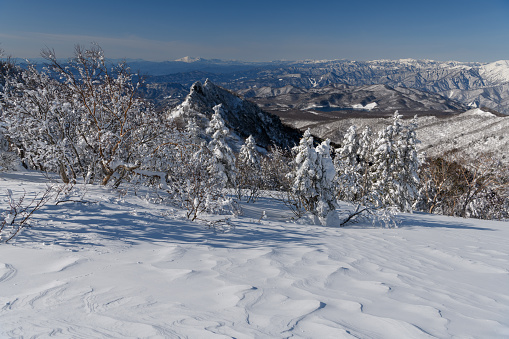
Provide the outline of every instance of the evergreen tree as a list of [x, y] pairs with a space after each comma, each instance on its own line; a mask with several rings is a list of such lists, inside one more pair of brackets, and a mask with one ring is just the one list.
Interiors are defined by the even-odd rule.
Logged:
[[418, 174], [418, 169], [419, 163], [417, 157], [416, 148], [417, 140], [415, 136], [416, 123], [415, 119], [407, 126], [403, 127], [401, 123], [401, 115], [396, 111], [393, 117], [393, 121], [391, 125], [379, 132], [378, 138], [375, 143], [375, 149], [373, 155], [373, 169], [372, 174], [373, 190], [378, 205], [384, 207], [395, 207], [401, 211], [410, 211], [417, 197]]
[[305, 210], [311, 213], [318, 218], [319, 222], [323, 225], [329, 224], [332, 218], [335, 214], [336, 202], [336, 188], [334, 179], [336, 174], [333, 162], [330, 156], [330, 141], [326, 140], [315, 149], [313, 145], [313, 138], [308, 128], [301, 140], [299, 145], [294, 148], [296, 155], [294, 162], [294, 169], [289, 175], [292, 180], [292, 191], [295, 195]]
[[355, 126], [351, 126], [345, 135], [342, 142], [342, 146], [336, 150], [336, 155], [334, 163], [337, 173], [337, 178], [339, 186], [339, 199], [352, 202], [357, 201], [362, 190], [362, 176], [363, 176], [360, 156], [361, 148], [359, 137]]
[[294, 168], [289, 175], [292, 181], [292, 185], [291, 189], [306, 211], [312, 212], [316, 211], [316, 207], [318, 200], [319, 194], [316, 189], [316, 185], [317, 169], [316, 170], [317, 154], [313, 146], [313, 136], [312, 138], [309, 128], [304, 134], [300, 141], [299, 145], [293, 149], [296, 154], [294, 161]]
[[228, 186], [232, 187], [236, 187], [236, 177], [235, 156], [232, 150], [228, 145], [225, 138], [228, 136], [229, 132], [221, 115], [222, 109], [221, 105], [217, 105], [213, 108], [215, 113], [212, 116], [206, 132], [211, 135], [212, 139], [209, 144], [208, 147], [212, 154], [212, 162], [209, 168], [209, 171], [214, 174], [224, 187]]
[[260, 156], [256, 149], [255, 139], [251, 136], [249, 136], [241, 147], [238, 158], [237, 194], [240, 200], [244, 190], [247, 190], [247, 196], [248, 202], [252, 200], [256, 200], [256, 198], [262, 185], [261, 178], [261, 163]]
[[393, 117], [393, 123], [378, 133], [378, 137], [376, 141], [373, 156], [373, 189], [376, 199], [377, 205], [384, 207], [395, 207], [397, 203], [396, 193], [400, 190], [396, 187], [399, 185], [397, 175], [399, 156], [397, 148], [397, 139], [401, 131], [401, 117], [396, 111]]
[[337, 196], [336, 198], [337, 187], [335, 181], [336, 171], [331, 156], [330, 141], [328, 138], [316, 148], [317, 157], [316, 168], [316, 188], [319, 198], [316, 209], [316, 213], [322, 225], [331, 225], [337, 218], [336, 210], [337, 204]]
[[397, 203], [399, 210], [408, 212], [412, 210], [414, 204], [418, 197], [419, 175], [419, 160], [417, 154], [416, 146], [419, 142], [416, 137], [417, 122], [415, 116], [408, 125], [406, 125], [398, 144], [399, 167], [397, 171], [397, 181], [399, 184], [397, 197], [398, 199]]

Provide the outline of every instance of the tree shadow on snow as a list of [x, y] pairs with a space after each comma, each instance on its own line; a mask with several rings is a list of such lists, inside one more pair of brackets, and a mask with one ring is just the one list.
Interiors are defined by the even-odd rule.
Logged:
[[[125, 209], [141, 207], [133, 204], [122, 203], [120, 208], [103, 203], [93, 204], [70, 203], [61, 205], [47, 205], [38, 214], [39, 225], [27, 230], [15, 239], [19, 243], [27, 242], [50, 243], [69, 248], [94, 247], [105, 247], [111, 242], [119, 242], [126, 245], [133, 245], [145, 242], [164, 244], [164, 243], [181, 244], [205, 244], [212, 247], [225, 248], [238, 248], [275, 247], [279, 246], [283, 243], [297, 243], [311, 247], [316, 242], [308, 241], [319, 237], [324, 228], [317, 226], [309, 226], [313, 230], [300, 227], [292, 227], [292, 224], [274, 227], [247, 217], [238, 219], [232, 223], [236, 226], [232, 231], [223, 233], [215, 231], [203, 222], [192, 222], [184, 218], [178, 218], [173, 215], [165, 216], [160, 213], [146, 210], [146, 206], [137, 211], [130, 211]], [[222, 216], [214, 216], [216, 220]]]
[[495, 231], [497, 230], [481, 224], [488, 222], [483, 220], [473, 219], [468, 219], [457, 217], [443, 216], [434, 214], [430, 214], [422, 212], [414, 212], [411, 214], [404, 214], [396, 216], [402, 221], [398, 226], [401, 228], [419, 228], [423, 227], [428, 228], [441, 228], [469, 230], [491, 231]]

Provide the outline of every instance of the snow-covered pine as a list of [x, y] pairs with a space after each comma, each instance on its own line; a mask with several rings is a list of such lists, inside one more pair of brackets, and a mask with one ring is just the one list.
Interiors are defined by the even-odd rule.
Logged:
[[195, 116], [191, 118], [187, 119], [186, 127], [186, 131], [189, 135], [190, 139], [195, 142], [199, 142], [202, 140], [201, 137], [202, 130], [201, 129], [198, 125]]
[[328, 139], [316, 147], [317, 159], [316, 167], [317, 179], [316, 185], [319, 198], [316, 208], [316, 213], [322, 225], [332, 225], [337, 224], [337, 216], [336, 212], [337, 204], [337, 185], [335, 181], [336, 171], [331, 156], [330, 140]]
[[373, 167], [372, 173], [373, 191], [377, 205], [381, 207], [394, 207], [401, 211], [410, 212], [417, 198], [418, 182], [418, 171], [419, 163], [416, 150], [416, 145], [418, 141], [415, 136], [416, 124], [414, 119], [408, 126], [403, 126], [401, 122], [402, 116], [396, 111], [393, 116], [392, 124], [379, 132], [378, 138], [375, 142], [375, 148], [373, 154]]
[[337, 175], [339, 199], [345, 201], [354, 202], [358, 201], [362, 192], [363, 185], [362, 180], [364, 172], [361, 160], [361, 144], [355, 126], [351, 126], [348, 130], [344, 137], [340, 148], [336, 149], [336, 155], [334, 160], [334, 164], [336, 169]]
[[292, 185], [291, 189], [305, 210], [309, 212], [315, 213], [319, 195], [316, 189], [316, 185], [317, 169], [316, 170], [317, 154], [313, 144], [313, 138], [309, 129], [307, 129], [300, 141], [299, 145], [294, 147], [293, 150], [295, 154], [294, 163], [294, 167], [288, 175], [292, 182]]
[[240, 163], [250, 167], [259, 169], [260, 165], [260, 156], [256, 149], [256, 142], [252, 135], [250, 135], [245, 142], [241, 147], [239, 154], [239, 159]]
[[227, 186], [236, 187], [236, 175], [235, 156], [232, 150], [228, 145], [226, 141], [229, 131], [225, 124], [221, 115], [222, 109], [220, 104], [213, 107], [214, 113], [210, 121], [209, 126], [206, 131], [212, 138], [208, 145], [208, 147], [212, 154], [212, 163], [210, 164], [209, 171], [215, 175], [219, 181], [223, 184], [226, 189]]
[[419, 171], [420, 161], [418, 157], [416, 147], [419, 142], [416, 136], [417, 122], [417, 117], [415, 116], [405, 127], [401, 134], [397, 147], [399, 160], [398, 164], [399, 166], [396, 175], [400, 184], [399, 191], [397, 195], [398, 199], [398, 208], [402, 211], [411, 212], [418, 198], [419, 180]]
[[260, 155], [256, 149], [256, 142], [253, 136], [250, 135], [240, 149], [238, 157], [237, 168], [238, 172], [237, 179], [237, 195], [240, 200], [242, 195], [246, 195], [248, 201], [255, 201], [260, 191], [262, 185], [261, 164]]
[[397, 148], [397, 139], [400, 134], [402, 129], [401, 122], [401, 117], [396, 110], [393, 116], [393, 123], [378, 133], [378, 137], [374, 144], [375, 144], [373, 155], [372, 175], [373, 183], [373, 192], [376, 199], [376, 204], [381, 207], [394, 207], [398, 206], [398, 199], [396, 195], [400, 190], [400, 184], [396, 175], [397, 175], [399, 156]]

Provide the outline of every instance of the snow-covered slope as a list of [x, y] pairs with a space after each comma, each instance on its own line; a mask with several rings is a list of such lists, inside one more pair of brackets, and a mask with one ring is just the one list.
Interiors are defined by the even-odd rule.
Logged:
[[[440, 155], [448, 151], [455, 150], [474, 159], [481, 155], [493, 154], [505, 163], [509, 163], [509, 138], [507, 132], [509, 128], [509, 117], [496, 115], [476, 108], [460, 114], [455, 114], [448, 117], [418, 116], [418, 122], [417, 137], [421, 142], [418, 146], [421, 151], [425, 151], [429, 155]], [[344, 135], [349, 127], [354, 125], [361, 129], [368, 125], [375, 132], [391, 123], [389, 118], [365, 118], [361, 116], [327, 121], [318, 122], [310, 120], [284, 119], [285, 123], [289, 123], [294, 127], [304, 130], [310, 128], [313, 135], [322, 138], [328, 138], [335, 143], [341, 143]]]
[[502, 60], [484, 65], [479, 68], [479, 73], [487, 82], [492, 83], [496, 83], [501, 84], [509, 82], [509, 60]]
[[[399, 229], [387, 229], [360, 224], [346, 228], [329, 228], [289, 222], [291, 214], [275, 200], [263, 198], [255, 204], [245, 205], [243, 216], [231, 219], [236, 229], [226, 233], [216, 233], [199, 223], [192, 223], [181, 217], [181, 212], [132, 196], [125, 196], [101, 187], [87, 187], [86, 203], [49, 204], [35, 216], [38, 224], [18, 237], [13, 243], [0, 245], [0, 338], [32, 337], [93, 338], [103, 337], [128, 338], [289, 338], [503, 338], [509, 336], [509, 255], [508, 250], [509, 228], [507, 222], [492, 222], [418, 214], [404, 214]], [[32, 172], [0, 173], [0, 207], [5, 208], [5, 189], [10, 188], [16, 195], [44, 188], [45, 176]], [[264, 210], [268, 218], [260, 219]]]

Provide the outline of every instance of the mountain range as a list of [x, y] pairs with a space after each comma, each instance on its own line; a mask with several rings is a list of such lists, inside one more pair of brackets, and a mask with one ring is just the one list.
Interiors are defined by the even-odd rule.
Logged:
[[[465, 105], [484, 106], [509, 115], [509, 61], [499, 61], [491, 63], [419, 60], [409, 59], [394, 60], [356, 61], [343, 60], [321, 61], [298, 61], [294, 62], [282, 61], [267, 63], [244, 63], [238, 62], [222, 63], [200, 60], [193, 62], [177, 62], [190, 69], [169, 74], [148, 76], [148, 82], [152, 84], [178, 83], [188, 87], [196, 81], [204, 81], [208, 79], [221, 86], [235, 91], [265, 87], [276, 88], [291, 86], [306, 89], [339, 84], [354, 86], [361, 86], [379, 84], [395, 88], [410, 88], [437, 94]], [[136, 64], [143, 71], [142, 64]]]
[[[471, 109], [441, 96], [407, 88], [391, 88], [385, 85], [356, 86], [330, 85], [320, 89], [301, 89], [290, 86], [275, 89], [267, 87], [243, 92], [245, 96], [255, 96], [260, 100], [269, 100], [269, 104], [280, 103], [276, 109], [266, 112], [263, 104], [251, 102], [241, 95], [225, 89], [208, 80], [203, 84], [197, 82], [191, 86], [190, 92], [182, 103], [169, 111], [169, 116], [173, 118], [194, 118], [204, 131], [213, 112], [213, 107], [221, 103], [223, 110], [222, 115], [233, 136], [232, 144], [243, 142], [242, 138], [253, 135], [258, 145], [265, 148], [272, 143], [285, 148], [295, 145], [301, 136], [301, 132], [309, 128], [312, 134], [319, 139], [330, 139], [334, 145], [340, 145], [348, 128], [354, 124], [359, 130], [368, 125], [374, 133], [390, 124], [394, 110], [402, 107], [408, 109], [402, 111], [407, 119], [417, 112], [417, 137], [420, 141], [418, 148], [428, 155], [440, 155], [446, 152], [458, 152], [474, 159], [489, 154], [494, 155], [505, 163], [509, 162], [509, 138], [506, 133], [509, 128], [509, 117], [486, 109], [475, 108]], [[329, 112], [321, 112], [316, 105], [308, 107], [303, 106], [317, 100], [323, 107], [335, 109]], [[343, 105], [350, 105], [350, 109], [342, 111], [337, 107], [331, 107], [331, 103]], [[380, 106], [371, 104], [379, 102]]]

